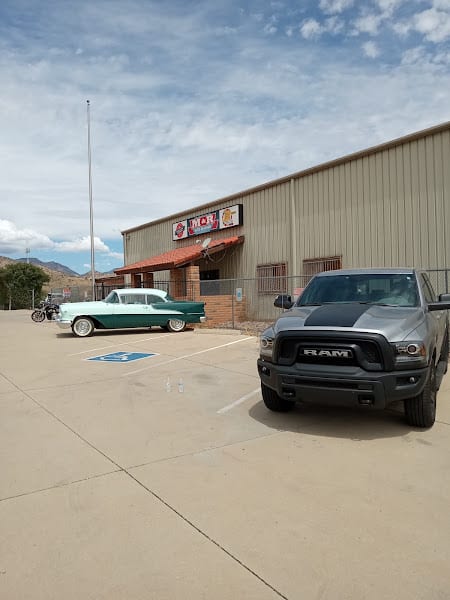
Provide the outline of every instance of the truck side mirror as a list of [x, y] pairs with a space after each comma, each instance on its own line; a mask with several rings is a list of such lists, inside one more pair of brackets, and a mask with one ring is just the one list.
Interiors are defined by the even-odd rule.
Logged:
[[280, 295], [278, 296], [277, 296], [274, 302], [274, 306], [278, 308], [289, 309], [293, 306], [293, 303], [290, 295]]
[[446, 293], [444, 293], [439, 295], [439, 300], [438, 302], [428, 303], [428, 310], [430, 311], [449, 310], [450, 308], [450, 294]]

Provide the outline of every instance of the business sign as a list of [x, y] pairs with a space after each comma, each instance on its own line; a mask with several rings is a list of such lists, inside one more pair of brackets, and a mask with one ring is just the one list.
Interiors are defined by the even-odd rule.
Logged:
[[173, 240], [179, 240], [203, 234], [238, 226], [243, 224], [243, 206], [240, 204], [217, 210], [180, 221], [172, 224], [173, 234]]

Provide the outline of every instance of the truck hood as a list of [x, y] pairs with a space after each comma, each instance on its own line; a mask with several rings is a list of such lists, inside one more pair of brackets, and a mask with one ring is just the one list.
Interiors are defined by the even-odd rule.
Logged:
[[331, 304], [316, 306], [294, 307], [280, 316], [273, 326], [275, 335], [285, 330], [308, 329], [319, 329], [353, 331], [367, 331], [381, 334], [389, 341], [402, 341], [424, 321], [424, 313], [421, 307], [410, 308], [393, 306], [386, 306], [356, 303], [343, 303]]

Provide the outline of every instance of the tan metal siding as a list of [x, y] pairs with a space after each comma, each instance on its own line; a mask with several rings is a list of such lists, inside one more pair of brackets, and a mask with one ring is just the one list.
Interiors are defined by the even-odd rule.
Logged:
[[[244, 204], [244, 226], [211, 234], [216, 239], [233, 235], [245, 235], [244, 245], [228, 251], [227, 255], [201, 265], [202, 269], [221, 268], [221, 278], [255, 277], [257, 264], [288, 263], [288, 275], [301, 275], [303, 259], [342, 255], [344, 267], [384, 266], [408, 266], [444, 268], [450, 265], [448, 224], [450, 217], [450, 131], [447, 126], [423, 137], [412, 136], [400, 144], [388, 144], [375, 151], [354, 155], [346, 161], [336, 161], [320, 170], [316, 169], [248, 191], [227, 201], [223, 199], [129, 231], [124, 233], [125, 264], [130, 264], [177, 247], [193, 244], [193, 238], [176, 242], [172, 241], [172, 222], [236, 203]], [[297, 273], [292, 272], [292, 264], [297, 264]]]

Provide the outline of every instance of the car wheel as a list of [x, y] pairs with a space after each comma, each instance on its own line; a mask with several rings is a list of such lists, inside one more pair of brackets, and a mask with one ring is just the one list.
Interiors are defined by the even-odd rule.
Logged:
[[88, 337], [92, 335], [94, 331], [94, 323], [90, 318], [86, 317], [80, 317], [75, 320], [72, 326], [72, 330], [74, 334], [78, 337]]
[[187, 324], [183, 321], [178, 319], [172, 319], [168, 321], [167, 325], [167, 329], [171, 332], [180, 332], [184, 330]]
[[287, 412], [293, 409], [295, 405], [295, 402], [281, 398], [274, 390], [268, 387], [263, 384], [261, 384], [262, 395], [265, 406], [272, 411], [279, 412]]
[[32, 320], [35, 322], [40, 322], [44, 321], [45, 317], [45, 313], [43, 311], [39, 310], [34, 310], [31, 315]]
[[436, 387], [436, 369], [433, 361], [429, 368], [425, 386], [421, 394], [413, 398], [408, 399], [404, 401], [406, 419], [409, 425], [424, 428], [430, 427], [435, 423], [437, 390]]

